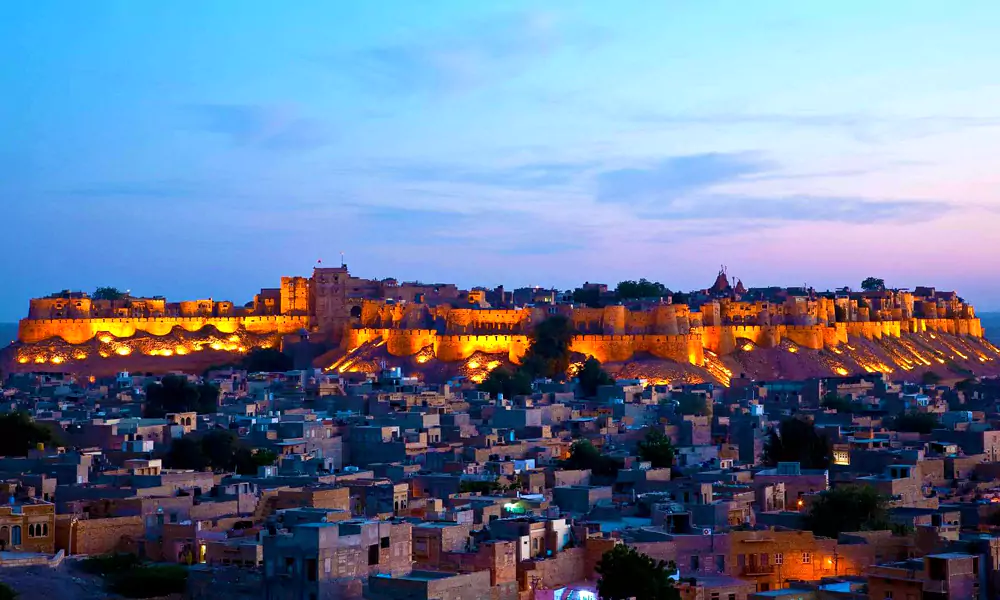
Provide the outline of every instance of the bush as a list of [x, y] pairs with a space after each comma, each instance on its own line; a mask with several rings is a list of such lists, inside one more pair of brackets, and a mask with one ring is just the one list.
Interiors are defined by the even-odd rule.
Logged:
[[141, 562], [139, 558], [131, 554], [111, 554], [87, 558], [79, 563], [79, 568], [87, 573], [96, 575], [105, 576], [115, 575], [132, 569], [140, 566]]
[[135, 568], [121, 573], [109, 579], [109, 591], [130, 598], [148, 598], [185, 593], [187, 586], [188, 571], [185, 567], [174, 565], [149, 565]]
[[7, 584], [0, 582], [0, 600], [15, 600], [20, 595], [14, 589]]

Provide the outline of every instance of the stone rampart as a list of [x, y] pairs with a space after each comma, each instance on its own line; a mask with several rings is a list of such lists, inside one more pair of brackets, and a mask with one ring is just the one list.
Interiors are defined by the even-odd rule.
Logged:
[[161, 337], [169, 335], [176, 327], [192, 333], [210, 325], [223, 333], [234, 333], [241, 329], [254, 333], [266, 333], [291, 334], [309, 326], [309, 318], [305, 316], [239, 316], [235, 317], [174, 317], [128, 318], [60, 319], [24, 319], [19, 322], [18, 340], [24, 343], [35, 343], [54, 338], [60, 338], [71, 344], [82, 344], [94, 339], [99, 333], [108, 333], [117, 338], [127, 338], [142, 332]]

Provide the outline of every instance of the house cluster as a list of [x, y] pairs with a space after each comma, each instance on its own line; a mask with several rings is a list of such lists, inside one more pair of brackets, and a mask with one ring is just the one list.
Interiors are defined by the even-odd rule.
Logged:
[[[0, 567], [34, 557], [130, 553], [146, 560], [189, 566], [188, 597], [316, 600], [322, 598], [505, 600], [596, 598], [600, 560], [620, 543], [675, 566], [674, 587], [689, 600], [993, 598], [1000, 594], [1000, 475], [1000, 381], [968, 381], [959, 386], [894, 384], [880, 375], [772, 382], [733, 379], [733, 385], [655, 385], [639, 380], [620, 380], [585, 398], [576, 383], [535, 382], [533, 394], [509, 398], [478, 391], [465, 380], [430, 386], [390, 368], [376, 374], [311, 371], [253, 374], [227, 368], [181, 379], [188, 394], [209, 382], [219, 390], [212, 407], [151, 415], [149, 390], [166, 378], [125, 373], [103, 380], [55, 374], [14, 374], [4, 382], [0, 413], [26, 412], [53, 440], [0, 458]], [[871, 487], [886, 501], [886, 525], [822, 535], [812, 530], [809, 515], [831, 489]], [[770, 460], [765, 450], [782, 420], [805, 420], [830, 447], [826, 464]], [[652, 456], [643, 449], [652, 437], [669, 440], [673, 457]], [[183, 464], [182, 447], [195, 447], [208, 462], [199, 469]], [[226, 462], [228, 452], [261, 459], [235, 467]], [[208, 444], [223, 431], [230, 445]]]

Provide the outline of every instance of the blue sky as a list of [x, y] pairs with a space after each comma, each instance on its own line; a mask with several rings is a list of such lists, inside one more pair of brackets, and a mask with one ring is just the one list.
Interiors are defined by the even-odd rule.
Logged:
[[175, 298], [214, 297], [246, 302], [258, 288], [276, 286], [280, 275], [308, 274], [317, 259], [336, 263], [342, 250], [356, 275], [485, 284], [573, 286], [581, 282], [650, 277], [675, 288], [707, 287], [722, 262], [748, 285], [856, 285], [869, 274], [884, 277], [890, 285], [955, 288], [982, 308], [1000, 308], [994, 257], [1000, 252], [997, 154], [1000, 131], [1000, 2], [848, 1], [481, 2], [177, 1], [171, 2], [38, 0], [0, 4], [0, 212], [7, 251], [1, 264], [0, 321], [22, 317], [30, 296], [108, 285]]

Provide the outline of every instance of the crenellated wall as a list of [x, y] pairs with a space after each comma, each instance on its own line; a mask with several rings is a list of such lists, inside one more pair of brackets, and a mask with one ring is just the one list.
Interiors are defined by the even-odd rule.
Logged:
[[[506, 353], [512, 362], [519, 364], [530, 344], [528, 335], [458, 335], [438, 334], [431, 330], [412, 330], [362, 328], [350, 330], [345, 337], [345, 349], [353, 349], [367, 343], [384, 341], [388, 352], [394, 356], [413, 356], [429, 346], [439, 360], [450, 362], [465, 360], [477, 352], [492, 354]], [[571, 346], [572, 351], [593, 356], [604, 362], [628, 361], [637, 352], [646, 352], [662, 358], [699, 365], [705, 360], [701, 334], [695, 333], [684, 335], [579, 335], [574, 337]]]
[[24, 343], [35, 343], [54, 338], [60, 338], [71, 344], [83, 344], [95, 338], [98, 334], [108, 333], [117, 338], [133, 337], [138, 332], [145, 332], [157, 336], [167, 336], [175, 327], [194, 333], [211, 324], [222, 333], [234, 333], [241, 329], [256, 333], [266, 333], [291, 334], [309, 326], [309, 319], [305, 316], [241, 316], [237, 317], [175, 317], [79, 319], [24, 319], [19, 322], [18, 340]]

